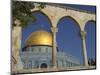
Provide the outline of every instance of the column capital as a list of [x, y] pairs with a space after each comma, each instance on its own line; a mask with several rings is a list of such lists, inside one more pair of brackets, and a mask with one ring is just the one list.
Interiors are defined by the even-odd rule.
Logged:
[[20, 20], [16, 19], [14, 22], [16, 26], [20, 26], [21, 24]]
[[58, 28], [56, 27], [51, 27], [51, 31], [54, 32], [58, 32]]
[[86, 31], [82, 31], [80, 32], [82, 39], [85, 39], [86, 33]]

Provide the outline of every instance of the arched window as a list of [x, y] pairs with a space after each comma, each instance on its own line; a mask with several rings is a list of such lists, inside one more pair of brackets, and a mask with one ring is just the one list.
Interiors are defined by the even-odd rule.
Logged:
[[39, 52], [41, 52], [41, 48], [39, 48]]
[[32, 49], [32, 47], [28, 47], [28, 51], [31, 51]]
[[49, 52], [47, 47], [46, 49], [46, 53], [48, 53]]
[[34, 52], [34, 47], [32, 47], [32, 52]]
[[37, 61], [35, 61], [34, 66], [35, 64], [35, 68], [39, 68], [39, 62]]
[[47, 64], [46, 63], [42, 63], [40, 67], [43, 68], [47, 68]]
[[32, 61], [30, 59], [27, 64], [27, 68], [30, 69], [32, 68]]
[[25, 60], [22, 60], [24, 69], [27, 69], [27, 64]]

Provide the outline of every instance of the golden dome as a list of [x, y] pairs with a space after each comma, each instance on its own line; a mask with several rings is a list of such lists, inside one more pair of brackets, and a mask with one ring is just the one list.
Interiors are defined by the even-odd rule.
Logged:
[[30, 45], [47, 45], [52, 46], [52, 34], [46, 31], [42, 30], [37, 30], [39, 31], [36, 31], [32, 33], [31, 34], [28, 38], [25, 43], [27, 45], [25, 46]]

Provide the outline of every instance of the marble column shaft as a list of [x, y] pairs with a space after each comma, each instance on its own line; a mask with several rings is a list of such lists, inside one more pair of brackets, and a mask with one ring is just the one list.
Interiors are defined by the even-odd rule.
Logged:
[[88, 60], [87, 55], [86, 44], [85, 40], [86, 32], [85, 31], [81, 31], [82, 44], [83, 56], [83, 64], [84, 66], [88, 66]]
[[51, 30], [53, 34], [53, 44], [52, 57], [53, 67], [56, 68], [57, 68], [57, 65], [56, 60], [57, 60], [56, 57], [57, 59], [56, 53], [57, 55], [56, 44], [56, 32], [59, 30], [55, 27], [52, 27]]

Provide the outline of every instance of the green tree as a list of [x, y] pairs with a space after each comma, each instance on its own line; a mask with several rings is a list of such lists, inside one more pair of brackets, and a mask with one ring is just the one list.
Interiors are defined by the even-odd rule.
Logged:
[[15, 25], [14, 21], [17, 19], [18, 20], [21, 22], [21, 26], [24, 27], [28, 25], [28, 23], [33, 22], [36, 20], [34, 16], [33, 16], [31, 11], [29, 10], [34, 8], [34, 4], [31, 2], [17, 1], [12, 1], [12, 17], [13, 27]]
[[13, 22], [12, 20], [14, 26], [16, 24], [14, 23], [16, 19], [20, 21], [21, 22], [21, 26], [24, 27], [25, 27], [29, 24], [28, 23], [36, 21], [36, 19], [33, 15], [30, 9], [34, 9], [34, 7], [40, 8], [39, 9], [39, 10], [43, 9], [45, 6], [45, 4], [43, 3], [36, 3], [30, 2], [20, 1], [16, 1], [12, 0], [12, 18]]

